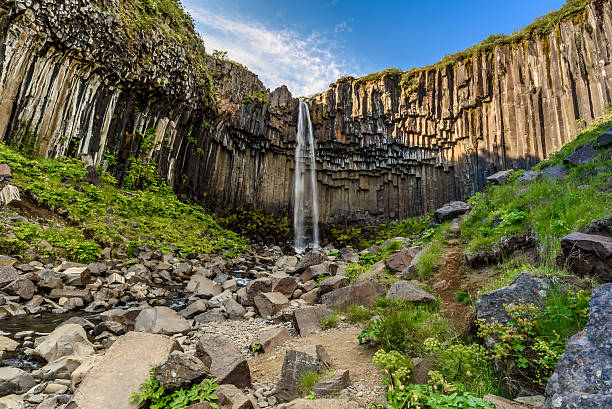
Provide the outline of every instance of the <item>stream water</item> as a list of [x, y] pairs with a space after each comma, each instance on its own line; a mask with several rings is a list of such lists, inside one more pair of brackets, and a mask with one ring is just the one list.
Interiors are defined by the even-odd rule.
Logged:
[[309, 247], [314, 248], [319, 247], [319, 231], [318, 226], [319, 216], [317, 186], [315, 152], [314, 138], [308, 105], [302, 100], [299, 106], [299, 112], [297, 128], [295, 158], [294, 185], [294, 248], [297, 253], [302, 253]]

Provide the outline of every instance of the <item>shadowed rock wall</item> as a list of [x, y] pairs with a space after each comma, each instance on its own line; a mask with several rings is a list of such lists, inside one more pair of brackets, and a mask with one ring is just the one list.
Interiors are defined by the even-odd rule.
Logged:
[[[121, 181], [135, 155], [158, 165], [161, 176], [181, 194], [200, 200], [218, 210], [238, 206], [289, 215], [292, 208], [293, 161], [298, 103], [284, 86], [270, 93], [256, 76], [238, 64], [207, 57], [202, 60], [203, 45], [170, 41], [161, 30], [133, 35], [126, 28], [123, 0], [86, 1], [12, 0], [0, 3], [0, 139], [13, 145], [29, 146], [43, 156], [91, 154], [97, 164], [109, 167]], [[422, 71], [406, 86], [397, 75], [383, 76], [370, 82], [351, 80], [332, 84], [328, 90], [309, 99], [317, 143], [317, 160], [322, 221], [335, 223], [392, 219], [421, 214], [450, 200], [464, 198], [482, 187], [486, 176], [502, 169], [528, 167], [550, 155], [575, 135], [579, 126], [601, 116], [612, 99], [611, 61], [612, 3], [608, 0], [591, 3], [583, 14], [561, 23], [548, 37], [495, 48], [493, 52], [440, 68]], [[141, 145], [147, 135], [154, 140], [143, 155]], [[209, 74], [214, 84], [215, 100], [210, 96]]]

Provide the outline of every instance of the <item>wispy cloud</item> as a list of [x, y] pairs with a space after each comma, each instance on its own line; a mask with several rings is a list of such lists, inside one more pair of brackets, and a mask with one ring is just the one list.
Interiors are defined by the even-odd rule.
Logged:
[[346, 21], [343, 21], [343, 22], [336, 25], [334, 31], [336, 33], [343, 32], [345, 31], [352, 32], [352, 27], [350, 27]]
[[[352, 74], [357, 68], [348, 63], [337, 44], [328, 36], [315, 32], [305, 37], [294, 30], [272, 28], [256, 21], [251, 21], [243, 16], [232, 16], [197, 7], [186, 7], [196, 22], [196, 26], [202, 35], [208, 52], [215, 50], [227, 50], [229, 58], [245, 65], [259, 76], [267, 87], [273, 88], [285, 84], [294, 95], [307, 96], [327, 89], [328, 84], [343, 75]], [[347, 24], [337, 26], [335, 31], [348, 29]]]

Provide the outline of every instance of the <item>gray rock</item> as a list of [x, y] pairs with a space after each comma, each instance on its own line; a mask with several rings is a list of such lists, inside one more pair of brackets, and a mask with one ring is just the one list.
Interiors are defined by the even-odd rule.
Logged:
[[47, 336], [36, 339], [34, 351], [36, 355], [44, 358], [47, 362], [51, 362], [65, 356], [85, 357], [94, 354], [95, 351], [93, 345], [89, 342], [85, 330], [79, 324], [67, 324], [58, 327]]
[[339, 250], [341, 257], [349, 263], [358, 263], [360, 259], [358, 254], [351, 248], [343, 248]]
[[523, 173], [516, 179], [518, 183], [522, 184], [526, 184], [534, 181], [537, 180], [540, 175], [540, 172], [535, 171], [531, 170], [528, 170]]
[[471, 208], [467, 203], [459, 201], [454, 201], [448, 205], [440, 208], [435, 211], [434, 218], [437, 223], [442, 223], [446, 221], [450, 221], [456, 217], [464, 214], [468, 212]]
[[557, 165], [557, 166], [544, 169], [541, 173], [542, 177], [546, 179], [553, 180], [563, 180], [567, 178], [569, 174], [569, 170], [563, 165]]
[[525, 272], [518, 277], [513, 284], [484, 294], [475, 304], [478, 319], [483, 319], [489, 321], [494, 319], [502, 324], [506, 324], [510, 318], [507, 313], [504, 306], [508, 304], [517, 304], [519, 303], [539, 305], [546, 296], [551, 284], [549, 280], [544, 278], [539, 278], [531, 274]]
[[280, 378], [276, 386], [276, 398], [282, 402], [287, 402], [299, 397], [299, 379], [305, 372], [322, 371], [327, 369], [331, 366], [331, 361], [322, 345], [316, 345], [305, 351], [291, 350], [287, 351], [284, 359]]
[[585, 164], [590, 162], [596, 154], [596, 150], [594, 148], [594, 142], [589, 142], [581, 147], [577, 149], [568, 157], [564, 159], [564, 163], [568, 163], [577, 166]]
[[286, 297], [290, 298], [295, 290], [298, 286], [296, 279], [290, 276], [286, 275], [284, 276], [277, 276], [271, 276], [272, 282], [271, 292], [279, 292], [286, 296]]
[[275, 292], [270, 292], [268, 293], [262, 293], [254, 298], [254, 303], [259, 313], [263, 317], [265, 317], [274, 315], [289, 305], [289, 301], [286, 296], [281, 293]]
[[612, 145], [612, 128], [606, 131], [597, 137], [597, 146], [600, 147], [606, 147], [610, 145]]
[[0, 409], [25, 409], [25, 403], [22, 398], [14, 394], [0, 397]]
[[272, 282], [271, 278], [265, 277], [249, 281], [246, 286], [246, 292], [247, 296], [243, 303], [243, 305], [249, 306], [253, 305], [254, 299], [257, 295], [271, 291]]
[[211, 375], [206, 366], [197, 358], [190, 354], [178, 351], [175, 351], [169, 355], [167, 359], [161, 364], [155, 368], [155, 376], [157, 380], [165, 389], [172, 390], [176, 390], [191, 384]]
[[360, 407], [358, 403], [354, 401], [342, 399], [317, 399], [313, 400], [305, 398], [297, 399], [292, 401], [285, 406], [285, 409], [352, 409], [356, 409]]
[[229, 319], [242, 319], [246, 312], [245, 308], [240, 304], [231, 296], [222, 302], [222, 304], [226, 312]]
[[378, 298], [386, 293], [386, 289], [384, 285], [373, 280], [369, 280], [352, 286], [340, 288], [322, 296], [320, 301], [331, 308], [338, 308], [342, 309], [347, 307], [352, 304], [372, 305], [376, 300]]
[[232, 384], [240, 388], [251, 387], [251, 381], [250, 370], [246, 359], [229, 338], [217, 335], [204, 335], [199, 340], [196, 346], [196, 355], [203, 363], [213, 376], [217, 378], [220, 384]]
[[10, 367], [0, 367], [0, 396], [8, 395], [12, 393], [21, 394], [26, 392], [36, 384], [36, 382], [32, 376], [26, 372], [18, 368]]
[[348, 277], [338, 275], [328, 278], [324, 280], [320, 283], [320, 295], [325, 294], [340, 288], [348, 286], [351, 283]]
[[223, 312], [220, 308], [213, 309], [198, 315], [194, 317], [194, 321], [199, 324], [204, 324], [212, 322], [219, 322], [227, 320]]
[[65, 379], [69, 380], [71, 379], [71, 375], [83, 362], [83, 357], [68, 355], [70, 356], [64, 356], [46, 364], [46, 365], [33, 373], [33, 376], [38, 379], [47, 380]]
[[321, 276], [331, 276], [336, 274], [337, 268], [337, 264], [327, 261], [319, 264], [309, 266], [304, 269], [300, 276], [300, 280], [303, 282], [306, 282], [310, 280], [314, 280]]
[[204, 276], [196, 275], [191, 277], [185, 289], [186, 292], [189, 292], [205, 298], [211, 298], [218, 295], [222, 293], [222, 285], [219, 283], [213, 281]]
[[402, 278], [407, 279], [413, 279], [417, 277], [418, 273], [417, 263], [422, 255], [426, 253], [429, 248], [431, 244], [427, 244], [426, 246], [421, 249], [415, 254], [410, 263], [402, 272]]
[[313, 386], [312, 391], [318, 396], [329, 396], [338, 393], [352, 384], [351, 383], [349, 374], [349, 370], [339, 370], [331, 377], [327, 379], [322, 380], [318, 382]]
[[[269, 352], [278, 346], [291, 339], [291, 335], [285, 327], [277, 327], [264, 331], [257, 339], [252, 345], [260, 345], [264, 353], [265, 352]], [[250, 348], [254, 351], [253, 347]]]
[[236, 409], [255, 409], [255, 407], [247, 395], [246, 395], [235, 386], [230, 384], [221, 385], [215, 392], [219, 398], [217, 403], [221, 408]]
[[182, 310], [177, 313], [185, 318], [190, 318], [196, 315], [203, 313], [207, 310], [207, 305], [206, 301], [201, 300], [197, 300], [186, 307]]
[[19, 278], [19, 274], [18, 272], [14, 267], [10, 266], [0, 266], [0, 287], [3, 287], [10, 283]]
[[304, 337], [319, 330], [319, 323], [324, 319], [332, 315], [333, 311], [325, 305], [315, 305], [299, 308], [294, 311], [294, 326], [299, 332], [300, 336]]
[[304, 256], [298, 263], [295, 268], [295, 273], [300, 273], [309, 267], [320, 264], [326, 261], [328, 261], [328, 257], [322, 249], [313, 249]]
[[612, 283], [606, 283], [591, 293], [589, 318], [584, 330], [574, 335], [567, 344], [564, 354], [560, 357], [556, 367], [547, 384], [546, 391], [546, 399], [542, 409], [558, 408], [563, 409], [586, 408], [612, 408], [612, 391], [610, 387], [612, 380]]
[[187, 333], [191, 327], [188, 321], [184, 318], [180, 316], [173, 310], [167, 307], [159, 306], [152, 308], [142, 310], [136, 319], [134, 327], [134, 331], [169, 335], [180, 333]]
[[578, 274], [593, 276], [605, 282], [612, 282], [612, 237], [594, 234], [587, 234], [578, 232], [574, 232], [566, 236], [561, 239], [561, 245], [566, 261], [566, 265]]
[[492, 184], [501, 185], [505, 184], [508, 180], [512, 173], [511, 171], [507, 170], [503, 170], [495, 173], [487, 177], [486, 180]]
[[387, 293], [387, 298], [399, 299], [419, 303], [424, 303], [435, 302], [436, 298], [431, 294], [415, 285], [405, 281], [398, 281], [391, 286]]
[[36, 291], [36, 286], [33, 282], [28, 279], [24, 277], [20, 277], [3, 288], [3, 290], [12, 295], [18, 296], [24, 300], [30, 300], [33, 296]]
[[411, 262], [418, 253], [418, 249], [410, 247], [405, 247], [388, 257], [385, 261], [386, 266], [393, 272], [401, 272], [405, 269], [410, 266]]

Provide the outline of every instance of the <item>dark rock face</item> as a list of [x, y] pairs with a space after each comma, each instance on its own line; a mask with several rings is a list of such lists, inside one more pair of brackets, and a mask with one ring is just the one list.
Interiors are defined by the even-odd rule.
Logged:
[[596, 154], [596, 150], [595, 150], [593, 142], [590, 142], [578, 149], [568, 157], [564, 159], [564, 163], [568, 163], [572, 164], [576, 166], [582, 165], [590, 162]]
[[561, 239], [561, 246], [566, 259], [566, 264], [575, 272], [582, 275], [588, 275], [596, 277], [606, 282], [612, 281], [612, 237], [594, 234], [587, 234], [578, 232], [574, 232], [566, 236]]
[[[163, 178], [178, 191], [218, 209], [236, 206], [255, 208], [280, 215], [292, 212], [292, 179], [298, 102], [284, 86], [270, 93], [253, 73], [233, 63], [209, 58], [205, 63], [214, 83], [216, 104], [211, 103], [205, 73], [195, 68], [185, 48], [166, 37], [162, 30], [136, 41], [125, 33], [117, 3], [109, 2], [107, 12], [81, 0], [27, 2], [12, 0], [0, 4], [0, 139], [19, 146], [24, 128], [39, 136], [35, 144], [42, 156], [89, 154], [95, 166], [103, 164], [106, 153], [116, 157], [119, 166], [112, 171], [122, 181], [129, 155], [138, 149], [146, 130], [155, 130], [154, 145], [145, 156], [157, 165]], [[456, 64], [422, 71], [403, 83], [399, 75], [387, 75], [371, 81], [340, 81], [310, 100], [317, 145], [318, 184], [321, 200], [320, 213], [322, 222], [370, 221], [419, 215], [453, 200], [466, 197], [484, 185], [486, 177], [504, 169], [529, 167], [556, 151], [576, 134], [576, 118], [589, 122], [602, 115], [605, 106], [611, 102], [612, 76], [601, 74], [610, 70], [608, 34], [612, 29], [612, 8], [609, 1], [589, 3], [583, 15], [560, 23], [548, 37], [529, 40], [522, 44], [497, 47], [491, 55], [478, 55]], [[267, 102], [249, 100], [256, 91], [263, 93]], [[190, 50], [203, 54], [203, 46]]]
[[507, 182], [507, 181], [511, 175], [511, 172], [507, 170], [503, 170], [505, 171], [501, 171], [497, 172], [490, 176], [486, 178], [487, 181], [492, 183], [494, 184], [501, 185]]
[[172, 390], [177, 390], [198, 380], [210, 375], [207, 368], [198, 358], [186, 353], [176, 351], [169, 355], [165, 362], [155, 368], [155, 376], [158, 381], [165, 389]]
[[466, 213], [470, 210], [470, 206], [467, 203], [459, 201], [455, 201], [446, 206], [440, 208], [436, 210], [434, 216], [437, 223], [442, 223], [446, 221], [450, 221], [456, 217], [462, 215]]
[[291, 401], [299, 396], [299, 380], [300, 376], [307, 372], [312, 372], [321, 371], [329, 368], [331, 362], [328, 355], [322, 345], [315, 345], [307, 351], [287, 350], [281, 371], [281, 376], [276, 387], [276, 396], [280, 401], [285, 402]]
[[333, 394], [337, 393], [348, 387], [351, 383], [348, 369], [341, 371], [337, 371], [331, 378], [320, 381], [315, 384], [312, 389], [314, 393], [315, 392], [317, 396], [329, 396]]
[[610, 388], [612, 377], [612, 282], [601, 286], [591, 294], [589, 319], [584, 329], [571, 338], [552, 375], [548, 381], [546, 389], [546, 399], [542, 409], [558, 408], [563, 409], [586, 408], [612, 408], [612, 392]]
[[212, 335], [204, 335], [198, 342], [196, 346], [196, 356], [202, 361], [213, 377], [217, 377], [220, 384], [232, 384], [240, 388], [251, 387], [251, 381], [250, 370], [246, 360], [239, 350], [234, 345], [230, 339], [222, 336]]
[[529, 273], [522, 273], [513, 284], [484, 294], [475, 304], [477, 312], [477, 318], [489, 321], [494, 319], [503, 324], [509, 322], [509, 317], [503, 305], [512, 304], [530, 304], [539, 305], [546, 295], [551, 286], [550, 280], [536, 277]]

